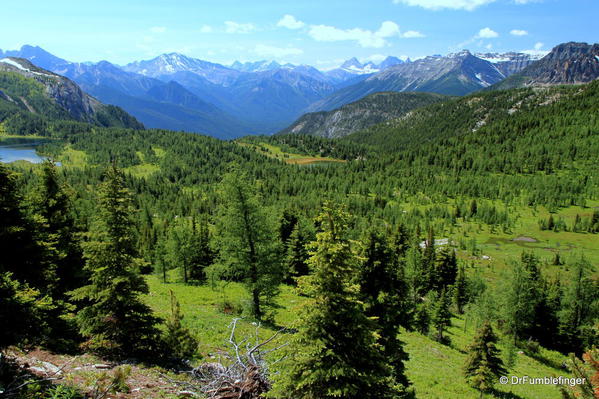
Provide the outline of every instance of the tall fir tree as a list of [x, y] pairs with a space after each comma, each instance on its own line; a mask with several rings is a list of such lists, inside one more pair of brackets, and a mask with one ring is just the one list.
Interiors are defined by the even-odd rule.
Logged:
[[132, 217], [134, 210], [130, 194], [124, 183], [123, 174], [114, 165], [107, 170], [99, 193], [97, 218], [89, 234], [89, 240], [84, 245], [85, 268], [91, 274], [89, 284], [72, 291], [72, 298], [82, 302], [83, 308], [78, 312], [76, 319], [82, 335], [87, 339], [85, 346], [91, 350], [106, 356], [115, 357], [133, 356], [143, 358], [157, 354], [161, 348], [158, 330], [156, 324], [160, 321], [153, 314], [150, 308], [141, 300], [140, 295], [148, 293], [148, 285], [138, 271], [143, 262], [138, 256], [135, 243], [134, 224]]
[[560, 332], [562, 344], [562, 350], [579, 354], [586, 348], [591, 348], [595, 345], [599, 344], [599, 339], [594, 328], [594, 324], [599, 317], [599, 284], [599, 280], [592, 278], [593, 267], [586, 258], [579, 258], [574, 265], [574, 271], [571, 282], [565, 291], [562, 303], [562, 308], [559, 313], [560, 325]]
[[408, 386], [409, 382], [405, 374], [404, 362], [409, 359], [398, 336], [400, 326], [412, 330], [413, 307], [409, 300], [408, 286], [403, 279], [403, 274], [400, 269], [399, 260], [387, 241], [385, 234], [373, 228], [367, 232], [364, 242], [361, 256], [364, 262], [360, 265], [357, 282], [360, 286], [361, 299], [365, 305], [365, 312], [367, 316], [374, 318], [379, 326], [379, 341], [383, 349], [385, 356], [393, 367], [395, 380], [404, 386]]
[[359, 287], [352, 283], [356, 277], [359, 258], [352, 249], [352, 244], [347, 235], [348, 214], [336, 207], [327, 203], [317, 220], [322, 228], [312, 246], [310, 264], [314, 273], [300, 279], [300, 288], [310, 299], [302, 309], [297, 332], [292, 339], [291, 348], [292, 357], [288, 359], [288, 364], [283, 375], [278, 377], [276, 386], [277, 394], [284, 398], [303, 399], [331, 399], [335, 398], [356, 399], [365, 397], [388, 398], [401, 398], [408, 394], [403, 386], [393, 379], [393, 368], [388, 364], [376, 338], [377, 324], [366, 316], [359, 300]]
[[467, 350], [468, 356], [464, 368], [464, 373], [469, 384], [476, 389], [480, 391], [480, 396], [482, 399], [484, 393], [489, 392], [500, 377], [506, 375], [507, 372], [499, 355], [499, 351], [496, 346], [498, 340], [489, 322], [485, 322], [477, 332], [472, 343]]
[[434, 329], [434, 339], [441, 343], [448, 343], [448, 337], [444, 336], [446, 331], [451, 324], [450, 297], [446, 289], [443, 289], [437, 296], [432, 308], [431, 315], [431, 322]]
[[255, 318], [260, 319], [264, 317], [266, 308], [274, 304], [274, 299], [279, 291], [279, 286], [284, 277], [284, 269], [281, 257], [281, 246], [272, 216], [261, 205], [254, 185], [250, 184], [246, 175], [237, 169], [224, 176], [221, 186], [221, 205], [217, 226], [219, 249], [219, 261], [223, 268], [214, 270], [221, 277], [241, 280], [251, 297], [251, 313]]
[[55, 164], [47, 159], [42, 165], [42, 178], [40, 186], [33, 200], [34, 213], [39, 216], [38, 221], [38, 231], [43, 241], [47, 243], [50, 262], [54, 265], [56, 276], [56, 284], [53, 288], [53, 296], [62, 298], [66, 298], [66, 292], [83, 285], [86, 278], [83, 268], [83, 257], [79, 233], [73, 215], [69, 189], [64, 183], [60, 182]]
[[289, 284], [297, 284], [297, 278], [309, 273], [308, 261], [309, 257], [307, 246], [309, 239], [298, 222], [294, 227], [287, 242], [286, 266], [287, 268], [285, 282]]
[[431, 274], [433, 288], [437, 290], [445, 289], [455, 283], [458, 270], [457, 261], [455, 251], [446, 247], [438, 251], [435, 258], [434, 268]]

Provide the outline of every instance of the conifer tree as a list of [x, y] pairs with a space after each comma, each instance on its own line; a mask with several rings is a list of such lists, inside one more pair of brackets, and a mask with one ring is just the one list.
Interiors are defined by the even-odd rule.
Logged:
[[83, 259], [81, 246], [71, 209], [71, 202], [67, 187], [59, 181], [55, 164], [47, 159], [43, 165], [42, 181], [38, 191], [33, 201], [36, 214], [41, 218], [38, 222], [38, 230], [42, 240], [47, 244], [49, 260], [55, 269], [56, 277], [56, 283], [53, 290], [53, 296], [64, 298], [66, 292], [83, 285], [86, 277], [83, 270]]
[[465, 306], [468, 300], [468, 284], [465, 273], [464, 267], [465, 266], [461, 265], [458, 270], [457, 276], [453, 288], [453, 300], [458, 314], [462, 314]]
[[148, 285], [138, 271], [143, 261], [138, 257], [134, 239], [134, 225], [131, 216], [134, 211], [129, 192], [124, 185], [123, 174], [113, 165], [106, 172], [105, 181], [100, 187], [98, 216], [90, 232], [89, 241], [84, 244], [85, 268], [91, 275], [89, 284], [73, 291], [72, 295], [73, 299], [82, 301], [83, 309], [77, 313], [76, 319], [81, 333], [88, 341], [84, 344], [91, 350], [111, 357], [134, 356], [145, 357], [155, 353], [159, 348], [159, 333], [155, 325], [159, 320], [152, 313], [151, 309], [141, 300], [140, 295], [148, 293]]
[[373, 228], [367, 232], [363, 250], [361, 255], [363, 259], [358, 276], [361, 298], [365, 305], [365, 312], [367, 316], [375, 318], [379, 327], [379, 341], [383, 348], [385, 356], [394, 369], [396, 381], [405, 386], [409, 385], [404, 369], [404, 361], [408, 360], [408, 355], [403, 349], [403, 343], [399, 340], [398, 335], [400, 326], [412, 330], [412, 310], [408, 300], [408, 287], [404, 280], [399, 265], [399, 261], [383, 233]]
[[432, 276], [433, 280], [433, 289], [440, 290], [454, 284], [458, 270], [457, 261], [455, 251], [448, 248], [443, 248], [437, 253]]
[[450, 298], [447, 292], [444, 288], [437, 297], [431, 312], [431, 321], [435, 331], [435, 340], [441, 343], [447, 343], [447, 338], [444, 334], [449, 326], [451, 325]]
[[300, 279], [300, 288], [311, 299], [302, 309], [297, 332], [293, 338], [291, 346], [292, 357], [288, 359], [289, 365], [285, 369], [285, 374], [278, 379], [277, 392], [281, 397], [297, 399], [331, 399], [336, 398], [355, 399], [367, 397], [386, 398], [406, 397], [405, 388], [393, 380], [393, 372], [376, 340], [376, 323], [365, 315], [359, 300], [359, 287], [352, 283], [356, 277], [359, 260], [347, 235], [348, 215], [342, 210], [326, 203], [318, 220], [322, 229], [312, 246], [310, 264], [314, 273]]
[[296, 279], [301, 276], [309, 274], [309, 267], [307, 262], [309, 257], [308, 249], [307, 248], [308, 240], [299, 223], [294, 226], [294, 227], [288, 240], [287, 245], [286, 263], [287, 267], [286, 283], [291, 284], [296, 284]]
[[431, 322], [429, 312], [425, 303], [421, 303], [417, 305], [414, 317], [414, 326], [415, 330], [424, 335], [428, 335], [430, 328], [430, 324]]
[[481, 399], [484, 393], [490, 391], [501, 376], [505, 375], [507, 372], [499, 355], [499, 351], [496, 346], [498, 340], [493, 331], [489, 322], [485, 322], [476, 334], [474, 340], [467, 350], [468, 354], [464, 368], [464, 372], [467, 380], [470, 385], [481, 392]]
[[279, 286], [284, 276], [284, 269], [282, 265], [280, 244], [272, 217], [261, 205], [254, 186], [248, 183], [247, 176], [238, 169], [224, 176], [221, 187], [222, 205], [217, 225], [220, 263], [225, 268], [215, 270], [218, 275], [242, 281], [251, 297], [251, 312], [254, 317], [261, 319], [265, 313], [265, 307], [273, 304], [274, 298], [279, 293]]
[[49, 262], [47, 248], [49, 244], [40, 241], [33, 222], [27, 216], [23, 208], [23, 200], [17, 189], [17, 183], [15, 175], [8, 170], [4, 165], [0, 164], [0, 273], [12, 273], [11, 278], [38, 290], [44, 293], [50, 293], [56, 284], [56, 277], [55, 266]]
[[599, 298], [597, 294], [599, 291], [599, 281], [591, 279], [592, 267], [586, 258], [581, 258], [574, 264], [574, 271], [572, 280], [565, 292], [562, 304], [562, 308], [559, 314], [560, 322], [560, 334], [562, 338], [563, 350], [577, 353], [581, 353], [584, 348], [589, 348], [595, 345], [599, 344], [599, 339], [593, 329], [593, 325], [599, 316]]
[[197, 353], [198, 347], [198, 343], [189, 330], [182, 325], [182, 321], [184, 317], [180, 309], [180, 305], [172, 290], [170, 290], [171, 313], [165, 322], [166, 328], [164, 336], [164, 340], [168, 351], [175, 359], [188, 360], [194, 357]]

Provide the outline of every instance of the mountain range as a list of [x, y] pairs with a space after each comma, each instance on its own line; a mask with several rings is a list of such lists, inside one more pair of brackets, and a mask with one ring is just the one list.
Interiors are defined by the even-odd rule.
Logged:
[[[597, 75], [593, 62], [599, 62], [594, 56], [597, 45], [591, 46], [581, 43], [567, 43], [559, 52], [557, 63], [553, 61], [556, 49], [541, 61], [539, 56], [521, 53], [487, 54], [473, 54], [466, 50], [445, 56], [431, 56], [415, 60], [404, 60], [394, 57], [388, 57], [380, 63], [368, 62], [363, 63], [355, 58], [349, 59], [337, 68], [323, 71], [308, 65], [280, 64], [272, 61], [236, 62], [228, 66], [189, 57], [176, 53], [164, 54], [149, 60], [138, 61], [122, 66], [103, 61], [96, 63], [76, 63], [65, 60], [47, 52], [39, 47], [23, 46], [20, 50], [0, 52], [0, 57], [23, 57], [37, 66], [67, 77], [80, 85], [82, 89], [104, 103], [120, 106], [148, 127], [153, 127], [203, 133], [223, 139], [229, 139], [248, 134], [272, 133], [283, 130], [306, 112], [329, 111], [354, 102], [373, 93], [392, 91], [397, 92], [429, 92], [457, 96], [488, 88], [502, 88], [500, 82], [511, 85], [542, 83], [551, 84], [583, 81]], [[533, 82], [528, 82], [542, 68], [568, 68], [568, 73], [555, 72]], [[558, 59], [582, 56], [586, 64], [567, 64]], [[586, 76], [582, 80], [577, 77], [581, 73]]]
[[[17, 122], [20, 113], [31, 115], [44, 115], [52, 118], [64, 120], [73, 119], [80, 122], [86, 122], [102, 126], [128, 127], [142, 130], [143, 125], [121, 109], [112, 105], [106, 105], [86, 93], [75, 83], [67, 78], [36, 66], [26, 59], [11, 57], [0, 57], [0, 107], [3, 115], [0, 119], [5, 123], [7, 118]], [[26, 121], [22, 128], [29, 129], [35, 129], [33, 125], [27, 126]], [[20, 119], [18, 123], [24, 122]]]

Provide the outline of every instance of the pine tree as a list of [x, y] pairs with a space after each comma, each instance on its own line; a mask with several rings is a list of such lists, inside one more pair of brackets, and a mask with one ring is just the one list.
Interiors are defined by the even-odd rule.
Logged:
[[448, 343], [448, 338], [443, 335], [451, 324], [450, 299], [448, 295], [447, 290], [443, 289], [436, 299], [431, 312], [431, 321], [435, 331], [435, 340], [441, 343]]
[[211, 238], [208, 226], [208, 222], [205, 218], [196, 229], [195, 218], [192, 223], [194, 227], [190, 245], [191, 249], [189, 275], [192, 280], [203, 282], [206, 280], [206, 269], [214, 262], [215, 256], [214, 252], [211, 246]]
[[50, 263], [47, 248], [51, 245], [40, 241], [34, 224], [27, 216], [24, 210], [22, 198], [18, 192], [16, 176], [0, 163], [0, 273], [11, 272], [11, 278], [38, 290], [43, 293], [50, 293], [56, 284], [56, 276], [55, 265]]
[[39, 215], [38, 224], [38, 229], [41, 239], [47, 244], [49, 260], [55, 269], [56, 277], [56, 284], [53, 288], [53, 296], [65, 298], [67, 292], [84, 284], [86, 277], [83, 270], [83, 256], [77, 229], [72, 215], [71, 202], [67, 187], [59, 181], [55, 164], [48, 160], [43, 163], [42, 181], [33, 201], [35, 213]]
[[375, 318], [379, 327], [379, 341], [383, 348], [385, 356], [394, 369], [396, 381], [407, 387], [410, 383], [405, 375], [404, 361], [408, 360], [408, 355], [403, 349], [403, 343], [398, 339], [398, 335], [400, 326], [412, 330], [412, 308], [408, 300], [408, 287], [404, 280], [399, 265], [399, 261], [384, 235], [375, 229], [371, 229], [367, 234], [361, 256], [364, 260], [360, 268], [357, 281], [360, 285], [361, 300], [365, 303], [365, 312], [368, 317]]
[[430, 318], [429, 312], [425, 303], [421, 303], [417, 305], [414, 317], [414, 326], [415, 330], [424, 335], [428, 335], [430, 328], [431, 319]]
[[265, 307], [273, 304], [274, 298], [279, 293], [279, 286], [284, 276], [284, 269], [280, 258], [281, 252], [280, 245], [271, 215], [266, 212], [259, 202], [255, 187], [248, 183], [246, 175], [237, 170], [225, 175], [221, 184], [222, 205], [217, 225], [220, 254], [220, 262], [225, 268], [217, 271], [220, 276], [241, 280], [245, 286], [251, 297], [252, 315], [258, 319], [264, 318]]
[[77, 313], [76, 319], [82, 335], [87, 338], [86, 347], [101, 354], [113, 357], [134, 356], [145, 357], [155, 353], [159, 348], [159, 333], [155, 325], [160, 320], [153, 316], [151, 309], [141, 300], [140, 295], [148, 293], [148, 286], [139, 272], [139, 268], [143, 261], [138, 258], [134, 238], [134, 225], [131, 216], [134, 211], [129, 192], [125, 187], [122, 173], [113, 166], [106, 171], [105, 180], [100, 189], [99, 201], [99, 209], [96, 221], [90, 232], [89, 241], [84, 244], [85, 268], [90, 274], [90, 284], [77, 289], [72, 292], [73, 299], [82, 301], [83, 309]]
[[457, 261], [455, 251], [448, 248], [442, 248], [437, 254], [432, 275], [433, 283], [433, 289], [440, 290], [454, 284], [458, 270]]
[[584, 348], [591, 347], [599, 343], [596, 332], [593, 332], [593, 324], [597, 317], [597, 309], [599, 309], [599, 299], [597, 295], [599, 291], [599, 281], [591, 279], [592, 271], [592, 266], [585, 258], [581, 258], [574, 264], [574, 271], [572, 280], [565, 292], [562, 303], [562, 308], [559, 314], [560, 324], [560, 332], [563, 350], [574, 352], [580, 354]]
[[307, 248], [308, 240], [299, 223], [295, 225], [287, 243], [287, 254], [286, 258], [287, 270], [287, 274], [285, 280], [287, 284], [295, 284], [298, 277], [309, 274], [309, 267], [307, 262], [309, 257], [308, 249]]
[[481, 392], [481, 399], [484, 392], [489, 392], [493, 387], [498, 378], [507, 373], [499, 356], [499, 351], [496, 346], [497, 339], [489, 322], [485, 322], [477, 332], [473, 342], [467, 349], [468, 355], [464, 368], [464, 372], [467, 380], [470, 385]]
[[164, 335], [164, 339], [167, 351], [176, 359], [183, 360], [188, 360], [192, 358], [197, 354], [198, 348], [198, 343], [189, 330], [182, 325], [182, 321], [184, 317], [180, 309], [180, 305], [175, 296], [172, 290], [170, 290], [171, 313], [165, 322], [166, 328]]
[[356, 399], [365, 397], [388, 398], [403, 398], [406, 390], [394, 381], [392, 368], [387, 364], [384, 354], [376, 341], [376, 323], [365, 315], [359, 300], [358, 287], [352, 283], [356, 277], [359, 258], [352, 249], [352, 245], [347, 236], [348, 214], [327, 203], [318, 219], [321, 229], [312, 248], [310, 264], [314, 273], [300, 279], [300, 288], [311, 299], [302, 309], [297, 332], [293, 338], [291, 346], [292, 357], [288, 359], [289, 364], [284, 375], [278, 378], [276, 389], [280, 397], [299, 399], [331, 399], [335, 398]]

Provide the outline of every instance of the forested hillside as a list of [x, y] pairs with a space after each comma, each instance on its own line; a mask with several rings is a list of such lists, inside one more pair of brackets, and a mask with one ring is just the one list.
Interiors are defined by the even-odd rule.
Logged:
[[380, 92], [368, 96], [360, 100], [331, 111], [324, 111], [305, 114], [291, 125], [277, 134], [295, 134], [310, 135], [331, 138], [337, 138], [346, 136], [356, 131], [364, 129], [376, 124], [401, 117], [414, 109], [430, 104], [442, 101], [449, 97], [426, 93], [408, 93]]
[[[500, 376], [592, 376], [599, 314], [599, 181], [599, 82], [577, 86], [488, 92], [432, 104], [338, 140], [302, 135], [257, 136], [227, 142], [200, 135], [153, 129], [145, 130], [78, 122], [53, 105], [34, 113], [11, 101], [0, 101], [7, 110], [0, 122], [0, 137], [45, 137], [38, 152], [58, 162], [0, 164], [0, 254], [0, 325], [0, 349], [9, 354], [0, 373], [0, 390], [18, 398], [79, 398], [97, 391], [129, 398], [200, 396], [227, 398], [247, 388], [255, 398], [265, 393], [281, 399], [344, 398], [535, 398], [586, 397], [597, 386], [498, 385]], [[50, 366], [36, 360], [46, 351], [62, 354], [66, 372], [52, 374]], [[37, 87], [27, 78], [18, 84]]]

